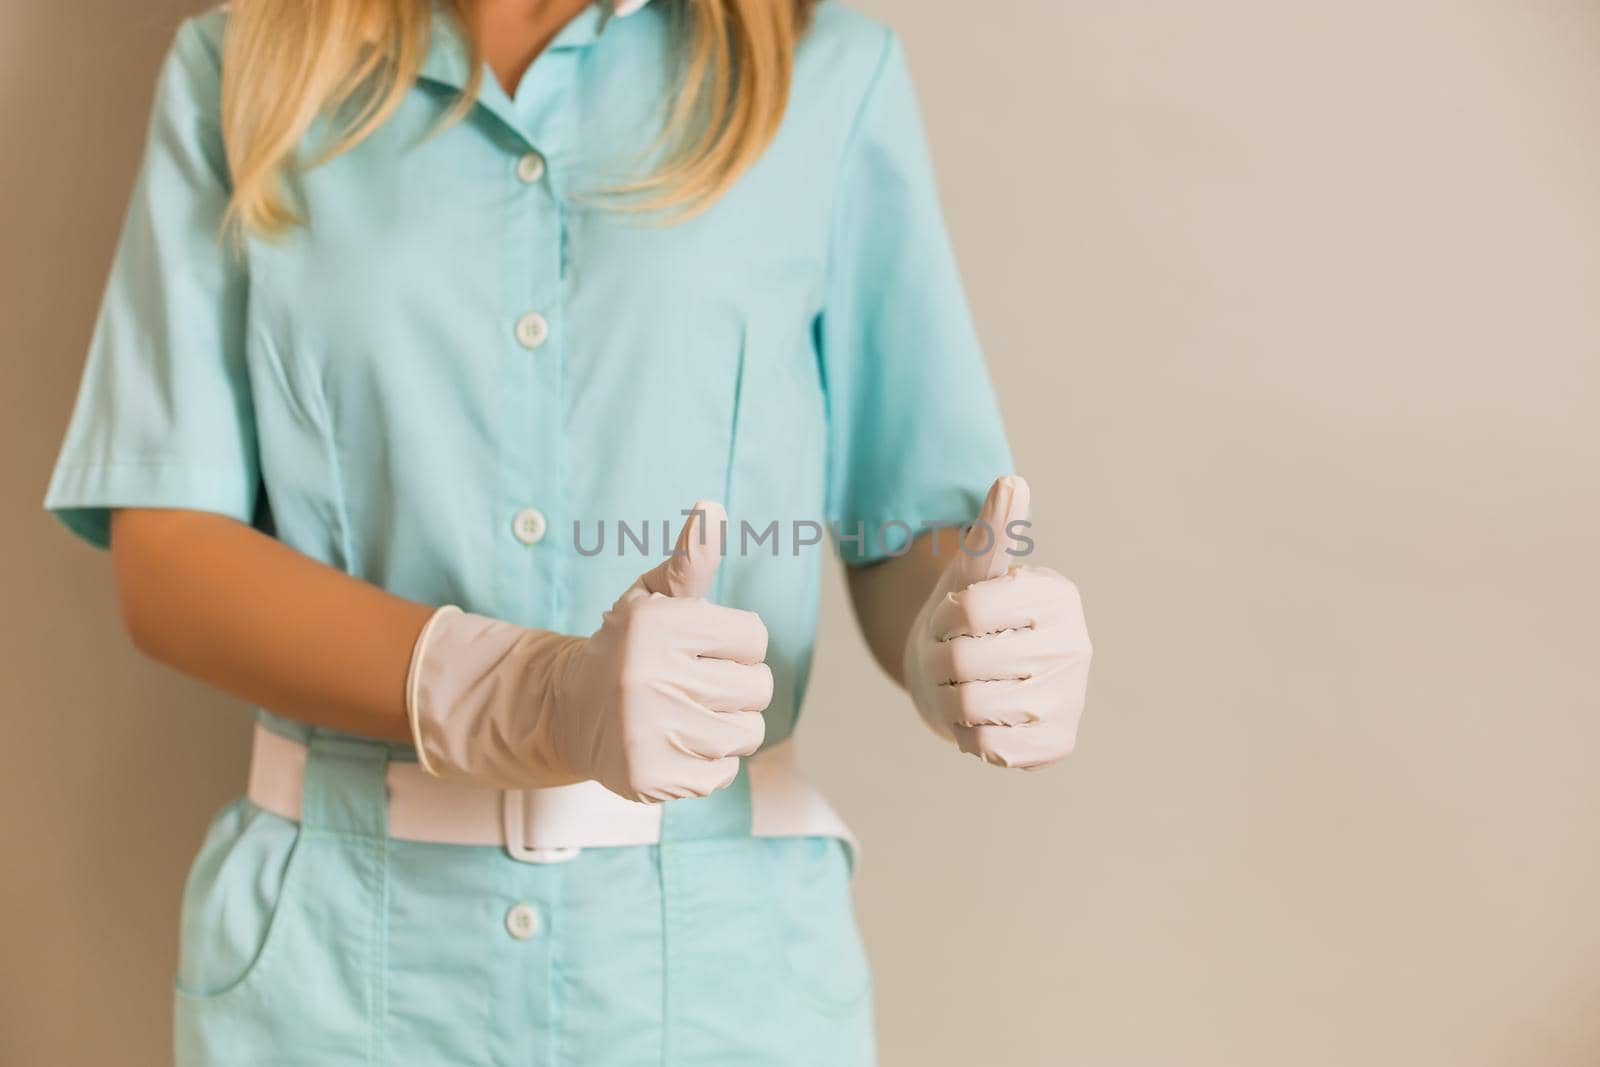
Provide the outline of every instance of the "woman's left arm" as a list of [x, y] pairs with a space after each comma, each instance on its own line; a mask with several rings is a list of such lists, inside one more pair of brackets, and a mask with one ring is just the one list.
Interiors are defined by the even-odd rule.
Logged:
[[954, 530], [933, 530], [915, 539], [905, 553], [884, 561], [849, 568], [849, 586], [856, 616], [876, 660], [895, 681], [907, 689], [925, 723], [961, 749], [995, 765], [1031, 769], [1057, 762], [1072, 751], [1084, 702], [1092, 650], [1076, 586], [1056, 571], [1042, 567], [1013, 565], [1016, 523], [1028, 520], [1029, 492], [1026, 482], [1013, 476], [999, 479], [991, 489], [979, 517], [964, 537]]

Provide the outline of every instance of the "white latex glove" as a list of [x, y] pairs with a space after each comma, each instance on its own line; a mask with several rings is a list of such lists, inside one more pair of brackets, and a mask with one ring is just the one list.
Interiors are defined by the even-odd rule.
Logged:
[[1071, 752], [1084, 704], [1091, 649], [1077, 587], [1053, 569], [1012, 565], [1010, 523], [1028, 518], [1030, 494], [1025, 480], [1007, 475], [992, 485], [978, 519], [914, 622], [905, 647], [903, 665], [907, 687], [922, 717], [938, 734], [953, 739], [961, 750], [999, 766], [1034, 769], [1060, 760]]
[[765, 662], [768, 634], [758, 615], [705, 601], [720, 563], [725, 513], [719, 504], [702, 501], [679, 535], [675, 554], [639, 578], [604, 615], [600, 629], [587, 639], [530, 629], [445, 607], [436, 612], [418, 639], [408, 680], [407, 705], [420, 762], [433, 775], [502, 788], [551, 786], [592, 779], [628, 800], [655, 801], [708, 794], [733, 782], [742, 756], [753, 754], [762, 743], [774, 680]]

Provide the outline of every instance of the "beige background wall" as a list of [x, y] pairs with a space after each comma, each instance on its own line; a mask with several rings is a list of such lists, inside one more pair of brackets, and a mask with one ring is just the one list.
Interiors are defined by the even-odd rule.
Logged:
[[[1072, 765], [1044, 776], [997, 774], [940, 749], [871, 669], [832, 584], [807, 736], [808, 761], [868, 841], [858, 898], [877, 972], [885, 1064], [1572, 1067], [1600, 1063], [1600, 566], [1600, 5], [1590, 0], [1269, 0], [938, 3], [878, 0], [864, 5], [901, 28], [920, 82], [954, 231], [1024, 472], [1034, 481], [1043, 553], [1083, 585], [1098, 649], [1090, 712]], [[0, 566], [7, 609], [0, 616], [0, 1062], [8, 1066], [161, 1063], [181, 877], [207, 817], [242, 781], [246, 731], [240, 710], [136, 658], [119, 632], [106, 559], [70, 541], [38, 510], [135, 162], [155, 68], [184, 0], [55, 4], [0, 0]]]

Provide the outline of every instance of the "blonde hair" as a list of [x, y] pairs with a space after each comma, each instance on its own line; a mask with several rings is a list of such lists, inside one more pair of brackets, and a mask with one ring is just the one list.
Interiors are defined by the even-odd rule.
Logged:
[[[229, 220], [232, 230], [271, 236], [302, 222], [289, 200], [286, 180], [294, 166], [314, 167], [352, 148], [379, 127], [401, 102], [420, 71], [431, 38], [435, 6], [455, 20], [469, 46], [470, 80], [447, 122], [465, 116], [482, 85], [483, 61], [470, 0], [231, 0], [222, 71], [222, 128], [232, 185]], [[677, 91], [667, 103], [661, 139], [662, 161], [651, 174], [610, 190], [628, 210], [690, 216], [713, 204], [763, 152], [778, 130], [788, 101], [796, 43], [818, 0], [654, 0], [671, 6]], [[296, 160], [296, 151], [315, 122], [323, 116], [336, 117], [330, 142], [310, 161]]]

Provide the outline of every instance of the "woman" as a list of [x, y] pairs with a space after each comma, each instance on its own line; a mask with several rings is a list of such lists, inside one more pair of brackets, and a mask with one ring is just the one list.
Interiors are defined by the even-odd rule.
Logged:
[[[872, 1061], [869, 978], [848, 902], [848, 832], [788, 761], [812, 645], [823, 519], [833, 526], [868, 643], [935, 730], [994, 765], [1040, 767], [1071, 749], [1089, 654], [1075, 590], [1055, 572], [1015, 564], [1028, 497], [1011, 464], [939, 215], [904, 58], [890, 32], [843, 8], [801, 0], [630, 0], [607, 10], [576, 0], [337, 0], [297, 5], [241, 0], [182, 25], [160, 78], [147, 149], [48, 506], [77, 534], [112, 551], [127, 629], [144, 653], [259, 706], [249, 792], [215, 819], [186, 886], [175, 1017], [179, 1063], [860, 1064]], [[979, 518], [964, 542], [937, 532]]]

